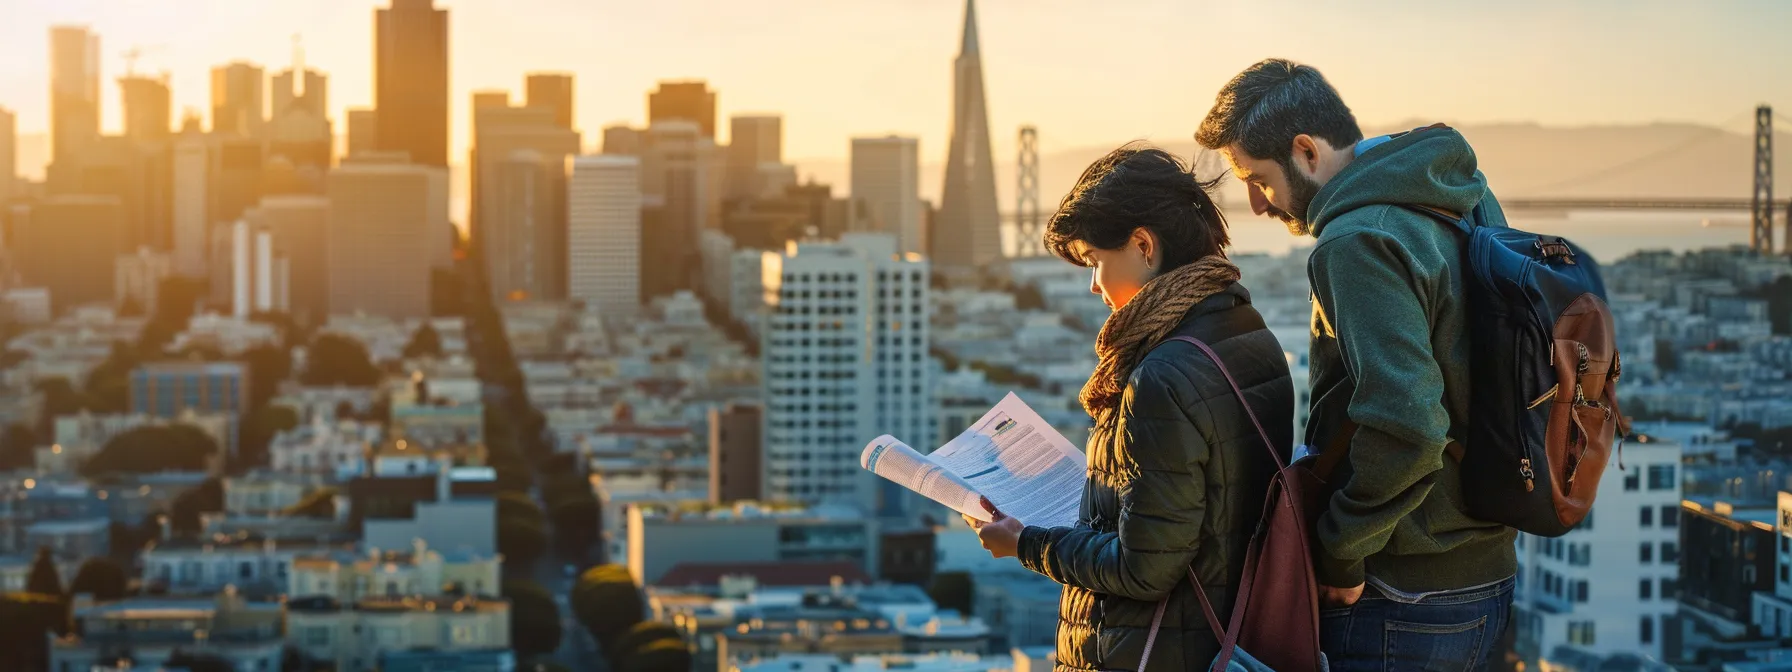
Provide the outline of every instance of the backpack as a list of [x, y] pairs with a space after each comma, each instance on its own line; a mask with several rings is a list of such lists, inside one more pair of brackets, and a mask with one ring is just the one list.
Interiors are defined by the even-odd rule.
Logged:
[[1591, 508], [1619, 427], [1628, 425], [1619, 411], [1616, 387], [1622, 370], [1603, 282], [1595, 259], [1564, 238], [1481, 224], [1480, 206], [1465, 217], [1424, 207], [1412, 207], [1463, 233], [1463, 276], [1466, 295], [1470, 349], [1470, 413], [1466, 438], [1449, 450], [1461, 462], [1464, 505], [1471, 516], [1546, 537], [1560, 536], [1580, 524]]
[[[1262, 516], [1248, 543], [1232, 611], [1227, 621], [1221, 620], [1192, 567], [1187, 571], [1205, 618], [1220, 644], [1218, 655], [1206, 668], [1211, 672], [1317, 672], [1328, 668], [1320, 646], [1318, 585], [1313, 568], [1310, 526], [1325, 505], [1328, 491], [1318, 473], [1329, 473], [1341, 452], [1320, 463], [1320, 456], [1311, 456], [1289, 465], [1277, 450], [1232, 374], [1209, 345], [1192, 337], [1178, 336], [1165, 340], [1190, 343], [1215, 363], [1240, 403], [1278, 469], [1266, 494]], [[1157, 605], [1137, 672], [1145, 670], [1170, 597], [1166, 595]]]

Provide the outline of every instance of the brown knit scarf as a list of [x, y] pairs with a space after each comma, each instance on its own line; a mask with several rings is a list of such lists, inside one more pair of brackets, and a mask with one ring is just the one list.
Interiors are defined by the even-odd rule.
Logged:
[[1111, 421], [1105, 411], [1118, 406], [1126, 380], [1139, 361], [1177, 326], [1194, 305], [1236, 283], [1241, 277], [1239, 269], [1223, 256], [1210, 255], [1152, 279], [1124, 306], [1110, 315], [1098, 336], [1095, 348], [1100, 363], [1081, 391], [1080, 400], [1087, 413], [1104, 426]]

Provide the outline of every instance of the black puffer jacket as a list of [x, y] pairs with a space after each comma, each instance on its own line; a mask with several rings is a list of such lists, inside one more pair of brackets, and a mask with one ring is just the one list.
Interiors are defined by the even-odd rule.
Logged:
[[[1247, 543], [1259, 519], [1267, 485], [1275, 468], [1256, 430], [1216, 365], [1191, 344], [1165, 340], [1131, 372], [1123, 393], [1117, 432], [1093, 432], [1087, 445], [1088, 473], [1077, 526], [1054, 528], [1026, 527], [1017, 552], [1024, 566], [1064, 584], [1057, 638], [1057, 670], [1137, 670], [1157, 601], [1171, 596], [1149, 663], [1149, 670], [1176, 671], [1205, 669], [1217, 651], [1217, 641], [1203, 615], [1184, 568], [1193, 566], [1222, 620], [1229, 614]], [[1191, 336], [1209, 344], [1226, 363], [1284, 460], [1292, 441], [1293, 388], [1285, 355], [1240, 285], [1234, 286], [1195, 305], [1171, 335]]]

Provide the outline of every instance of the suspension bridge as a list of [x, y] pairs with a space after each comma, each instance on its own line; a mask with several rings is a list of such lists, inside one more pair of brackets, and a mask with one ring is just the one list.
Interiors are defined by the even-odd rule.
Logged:
[[[1776, 212], [1782, 212], [1783, 241], [1781, 253], [1792, 254], [1792, 199], [1775, 199], [1773, 192], [1773, 126], [1775, 119], [1792, 126], [1792, 118], [1774, 113], [1770, 106], [1762, 105], [1753, 110], [1753, 180], [1750, 196], [1745, 198], [1684, 198], [1657, 196], [1640, 198], [1530, 197], [1501, 199], [1501, 207], [1509, 211], [1666, 210], [1718, 212], [1733, 211], [1750, 213], [1750, 248], [1761, 255], [1774, 253], [1772, 229]], [[1030, 125], [1020, 129], [1017, 202], [1013, 210], [1003, 216], [1003, 227], [1012, 227], [1019, 241], [1038, 241], [1043, 231], [1044, 219], [1039, 200], [1039, 163], [1037, 130]], [[1723, 135], [1714, 134], [1702, 136], [1614, 165], [1606, 166], [1571, 180], [1562, 181], [1533, 191], [1545, 193], [1578, 183], [1593, 181], [1678, 154]], [[1023, 253], [1039, 253], [1038, 245], [1020, 244]], [[1744, 118], [1739, 116], [1723, 123], [1725, 127]]]

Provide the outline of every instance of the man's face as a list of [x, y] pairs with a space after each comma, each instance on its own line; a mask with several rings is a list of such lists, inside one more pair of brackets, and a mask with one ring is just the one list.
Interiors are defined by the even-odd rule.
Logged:
[[1247, 186], [1252, 210], [1255, 214], [1271, 216], [1282, 221], [1293, 235], [1304, 236], [1310, 233], [1308, 207], [1322, 186], [1298, 170], [1287, 170], [1278, 160], [1253, 158], [1238, 143], [1220, 149], [1229, 163], [1235, 176]]

